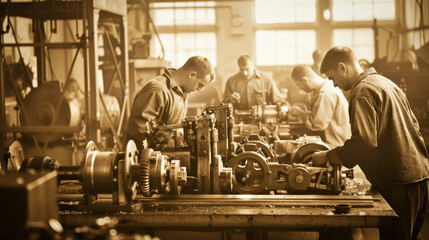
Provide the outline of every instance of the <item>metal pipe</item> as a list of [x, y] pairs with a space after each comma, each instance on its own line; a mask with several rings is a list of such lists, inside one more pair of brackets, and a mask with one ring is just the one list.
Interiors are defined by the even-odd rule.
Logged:
[[79, 170], [80, 166], [59, 166], [57, 172], [58, 170], [58, 179], [59, 181], [64, 180], [79, 180]]

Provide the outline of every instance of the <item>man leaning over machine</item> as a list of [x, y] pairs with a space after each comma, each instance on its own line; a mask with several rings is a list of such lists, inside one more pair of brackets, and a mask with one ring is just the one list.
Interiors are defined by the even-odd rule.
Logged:
[[333, 86], [333, 82], [319, 76], [310, 66], [302, 65], [297, 65], [292, 72], [292, 78], [297, 86], [302, 90], [312, 94], [311, 97], [311, 111], [307, 111], [297, 106], [292, 106], [290, 114], [296, 116], [306, 124], [307, 128], [313, 131], [323, 131], [322, 140], [332, 147], [340, 146], [351, 136], [348, 112], [348, 102], [339, 88]]
[[349, 111], [352, 135], [343, 145], [327, 151], [313, 153], [313, 165], [324, 165], [328, 160], [333, 164], [340, 164], [350, 168], [359, 165], [374, 188], [378, 190], [398, 215], [400, 220], [400, 228], [391, 232], [380, 231], [381, 239], [417, 239], [424, 220], [428, 203], [428, 185], [429, 171], [428, 154], [415, 116], [411, 110], [409, 103], [404, 93], [398, 86], [388, 79], [377, 74], [374, 68], [369, 68], [364, 71], [352, 50], [346, 47], [334, 47], [326, 53], [321, 66], [321, 73], [323, 73], [337, 85], [344, 90], [351, 90]]
[[207, 58], [199, 56], [195, 56], [188, 59], [186, 63], [181, 67], [177, 69], [166, 68], [164, 74], [151, 79], [137, 94], [134, 100], [131, 111], [127, 131], [127, 139], [135, 141], [138, 149], [142, 150], [142, 143], [146, 138], [146, 122], [153, 120], [156, 124], [175, 124], [180, 123], [185, 118], [187, 111], [187, 105], [188, 97], [191, 92], [198, 91], [215, 80], [214, 68]]

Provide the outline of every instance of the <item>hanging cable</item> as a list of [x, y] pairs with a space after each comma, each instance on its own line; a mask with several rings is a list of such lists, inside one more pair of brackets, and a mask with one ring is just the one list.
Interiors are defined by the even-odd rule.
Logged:
[[[76, 35], [77, 39], [80, 39], [78, 23], [79, 16], [78, 13], [79, 15], [78, 8], [78, 0], [76, 0], [76, 5], [75, 9], [76, 17], [75, 25], [76, 31]], [[82, 16], [82, 20], [84, 18], [83, 14]]]
[[[0, 22], [0, 33], [1, 35], [9, 32], [10, 26], [10, 17], [8, 13], [9, 7], [11, 3], [11, 0], [7, 0], [6, 8], [4, 17], [2, 16], [1, 15]], [[7, 17], [7, 24], [5, 28], [5, 30], [3, 30], [3, 22]], [[0, 1], [1, 3], [1, 0]]]

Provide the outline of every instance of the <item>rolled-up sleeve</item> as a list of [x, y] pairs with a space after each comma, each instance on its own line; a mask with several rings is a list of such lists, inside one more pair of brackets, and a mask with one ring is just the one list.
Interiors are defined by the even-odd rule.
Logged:
[[379, 120], [374, 102], [365, 97], [357, 97], [351, 106], [350, 113], [351, 113], [350, 117], [351, 121], [352, 137], [344, 143], [345, 144], [332, 150], [331, 156], [338, 157], [345, 166], [350, 168], [363, 162], [375, 147], [377, 147], [377, 137], [379, 129]]

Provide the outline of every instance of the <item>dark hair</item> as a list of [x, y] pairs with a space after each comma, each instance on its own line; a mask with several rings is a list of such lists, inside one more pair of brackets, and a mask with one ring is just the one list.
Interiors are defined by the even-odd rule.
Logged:
[[292, 79], [294, 80], [298, 80], [303, 76], [311, 71], [313, 71], [310, 66], [304, 65], [296, 65], [293, 69], [291, 75]]
[[243, 66], [247, 64], [248, 61], [252, 61], [251, 57], [248, 55], [242, 55], [238, 58], [237, 62], [239, 66]]
[[211, 80], [210, 78], [210, 82], [214, 81], [215, 77], [215, 74], [214, 69], [208, 58], [200, 56], [194, 56], [190, 58], [189, 58], [185, 64], [181, 67], [182, 69], [195, 71], [198, 75], [198, 76], [203, 77], [207, 75], [208, 74], [210, 74]]
[[321, 64], [320, 71], [321, 73], [325, 73], [330, 70], [335, 70], [339, 62], [346, 63], [352, 63], [356, 61], [357, 61], [357, 59], [355, 55], [351, 49], [347, 47], [342, 47], [336, 46], [332, 48], [326, 53], [326, 54]]

